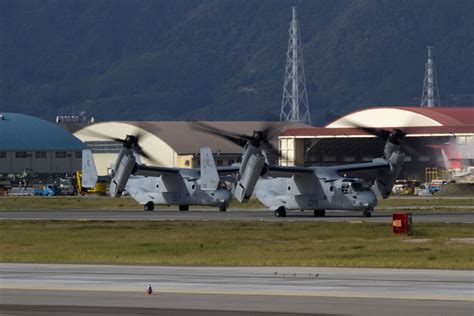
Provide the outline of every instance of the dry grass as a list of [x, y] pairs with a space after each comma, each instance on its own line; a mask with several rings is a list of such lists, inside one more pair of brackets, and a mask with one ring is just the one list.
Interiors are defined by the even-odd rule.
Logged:
[[[5, 262], [145, 264], [196, 265], [254, 265], [368, 267], [458, 269], [474, 269], [474, 243], [452, 242], [464, 238], [472, 238], [473, 224], [416, 224], [413, 237], [396, 237], [391, 234], [390, 224], [377, 223], [283, 222], [198, 222], [176, 221], [162, 222], [126, 221], [1, 221], [0, 226], [0, 261]], [[407, 243], [406, 240], [426, 239], [423, 243]]]

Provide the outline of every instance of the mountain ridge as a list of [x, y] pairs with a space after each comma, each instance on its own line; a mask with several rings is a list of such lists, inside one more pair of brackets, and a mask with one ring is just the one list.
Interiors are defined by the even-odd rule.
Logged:
[[474, 102], [474, 62], [471, 54], [474, 49], [474, 4], [469, 1], [357, 1], [221, 1], [217, 0], [199, 1], [186, 0], [174, 1], [125, 0], [111, 1], [36, 0], [26, 1], [3, 0], [0, 5], [0, 111], [19, 112], [50, 119], [58, 115], [84, 111], [100, 120], [181, 120], [186, 119], [245, 120], [266, 119], [269, 112], [278, 118], [281, 103], [291, 6], [296, 3], [302, 38], [308, 96], [313, 124], [320, 125], [335, 117], [358, 108], [381, 105], [417, 105], [420, 101], [426, 56], [426, 45], [433, 45], [442, 103], [457, 106], [472, 106]]

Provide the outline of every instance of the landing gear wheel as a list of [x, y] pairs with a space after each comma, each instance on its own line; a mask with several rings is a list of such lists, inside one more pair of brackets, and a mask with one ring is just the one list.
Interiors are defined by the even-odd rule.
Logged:
[[179, 205], [179, 211], [188, 211], [189, 209], [189, 205]]
[[223, 204], [220, 204], [219, 207], [219, 211], [222, 212], [226, 212], [227, 208], [227, 206], [224, 202]]
[[367, 210], [366, 209], [363, 213], [363, 216], [367, 217], [371, 217], [371, 211]]
[[324, 217], [325, 215], [325, 210], [314, 210], [314, 213], [315, 217]]
[[144, 205], [144, 210], [147, 211], [152, 211], [154, 210], [154, 206], [153, 202], [150, 201], [148, 202]]
[[286, 217], [286, 211], [284, 207], [282, 206], [275, 210], [275, 216], [278, 217]]

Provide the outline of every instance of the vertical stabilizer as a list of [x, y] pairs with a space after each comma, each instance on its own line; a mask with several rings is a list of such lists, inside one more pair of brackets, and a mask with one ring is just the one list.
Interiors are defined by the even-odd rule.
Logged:
[[200, 162], [201, 180], [200, 178], [201, 185], [201, 189], [208, 191], [213, 191], [217, 189], [219, 182], [219, 178], [217, 170], [211, 150], [209, 147], [202, 147], [200, 150]]
[[91, 149], [87, 149], [82, 151], [82, 187], [89, 188], [94, 188], [98, 179], [96, 168], [93, 157]]

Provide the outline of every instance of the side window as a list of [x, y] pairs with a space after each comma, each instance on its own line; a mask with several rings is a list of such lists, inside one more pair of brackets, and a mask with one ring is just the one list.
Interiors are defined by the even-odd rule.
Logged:
[[332, 186], [330, 186], [330, 192], [333, 192], [334, 191], [334, 187]]
[[341, 188], [342, 193], [344, 194], [348, 194], [349, 192], [349, 183], [342, 183]]

